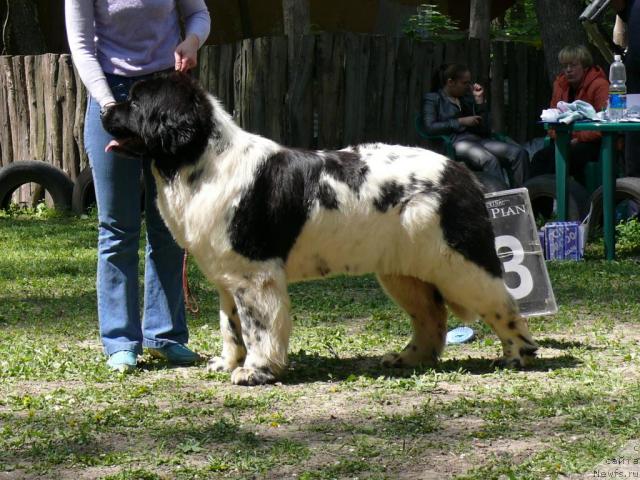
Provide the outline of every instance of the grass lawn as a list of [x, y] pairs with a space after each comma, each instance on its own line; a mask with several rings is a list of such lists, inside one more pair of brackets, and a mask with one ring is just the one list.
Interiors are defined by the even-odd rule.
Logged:
[[[530, 326], [542, 349], [533, 368], [520, 372], [495, 370], [490, 362], [501, 353], [497, 337], [481, 324], [474, 325], [479, 338], [469, 345], [448, 347], [438, 369], [392, 370], [378, 366], [383, 352], [403, 347], [410, 332], [407, 317], [386, 298], [372, 276], [291, 285], [294, 325], [290, 349], [290, 370], [280, 384], [252, 388], [231, 386], [228, 374], [206, 374], [204, 365], [174, 369], [145, 355], [139, 372], [123, 376], [108, 372], [98, 339], [95, 306], [96, 219], [15, 217], [0, 217], [0, 480], [37, 478], [174, 479], [236, 478], [510, 479], [579, 478], [582, 471], [593, 477], [594, 466], [621, 453], [640, 433], [640, 266], [633, 258], [609, 263], [598, 260], [548, 264], [560, 310], [554, 317], [530, 319]], [[216, 295], [194, 266], [189, 267], [191, 284], [201, 306], [200, 317], [190, 317], [191, 347], [208, 356], [220, 353]]]

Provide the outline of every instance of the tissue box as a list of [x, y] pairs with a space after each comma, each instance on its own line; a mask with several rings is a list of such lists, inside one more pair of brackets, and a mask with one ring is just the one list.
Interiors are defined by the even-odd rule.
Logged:
[[552, 222], [547, 224], [543, 227], [544, 237], [544, 252], [546, 260], [578, 260], [582, 259], [584, 250], [584, 227], [578, 222]]

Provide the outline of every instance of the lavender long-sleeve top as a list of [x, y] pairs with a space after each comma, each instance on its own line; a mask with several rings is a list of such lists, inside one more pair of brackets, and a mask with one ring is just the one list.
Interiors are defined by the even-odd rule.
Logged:
[[195, 34], [202, 45], [208, 36], [210, 28], [210, 16], [203, 0], [65, 0], [65, 14], [68, 40], [74, 63], [83, 82], [91, 95], [102, 105], [115, 101], [104, 74], [108, 73], [130, 77], [143, 75], [167, 69], [175, 65], [174, 52], [181, 39], [179, 19], [184, 18], [186, 35]]

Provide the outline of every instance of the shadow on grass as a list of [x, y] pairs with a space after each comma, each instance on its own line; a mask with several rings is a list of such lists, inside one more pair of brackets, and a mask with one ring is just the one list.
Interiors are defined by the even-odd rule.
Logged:
[[574, 348], [587, 350], [591, 351], [596, 350], [604, 350], [600, 347], [596, 347], [577, 341], [571, 341], [561, 340], [549, 338], [541, 339], [536, 341], [540, 347], [549, 348], [560, 350], [566, 350]]
[[[319, 381], [336, 381], [352, 379], [354, 375], [374, 379], [381, 376], [395, 378], [405, 378], [432, 372], [446, 373], [461, 372], [476, 375], [492, 373], [501, 368], [495, 365], [495, 359], [481, 358], [449, 359], [442, 361], [434, 368], [427, 367], [393, 368], [384, 367], [380, 365], [380, 356], [363, 356], [348, 358], [325, 357], [315, 354], [311, 355], [307, 353], [294, 353], [289, 357], [293, 367], [282, 380], [286, 384], [300, 384]], [[532, 365], [522, 371], [527, 372], [532, 371], [543, 372], [559, 369], [574, 368], [581, 364], [580, 360], [573, 356], [565, 354], [557, 357], [549, 358], [536, 358]]]

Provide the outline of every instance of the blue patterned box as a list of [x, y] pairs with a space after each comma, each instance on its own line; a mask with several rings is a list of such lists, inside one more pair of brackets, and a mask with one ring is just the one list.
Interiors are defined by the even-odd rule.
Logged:
[[584, 242], [583, 235], [584, 231], [580, 222], [552, 222], [547, 224], [543, 227], [544, 235], [544, 246], [545, 258], [548, 260], [580, 260], [583, 256]]

